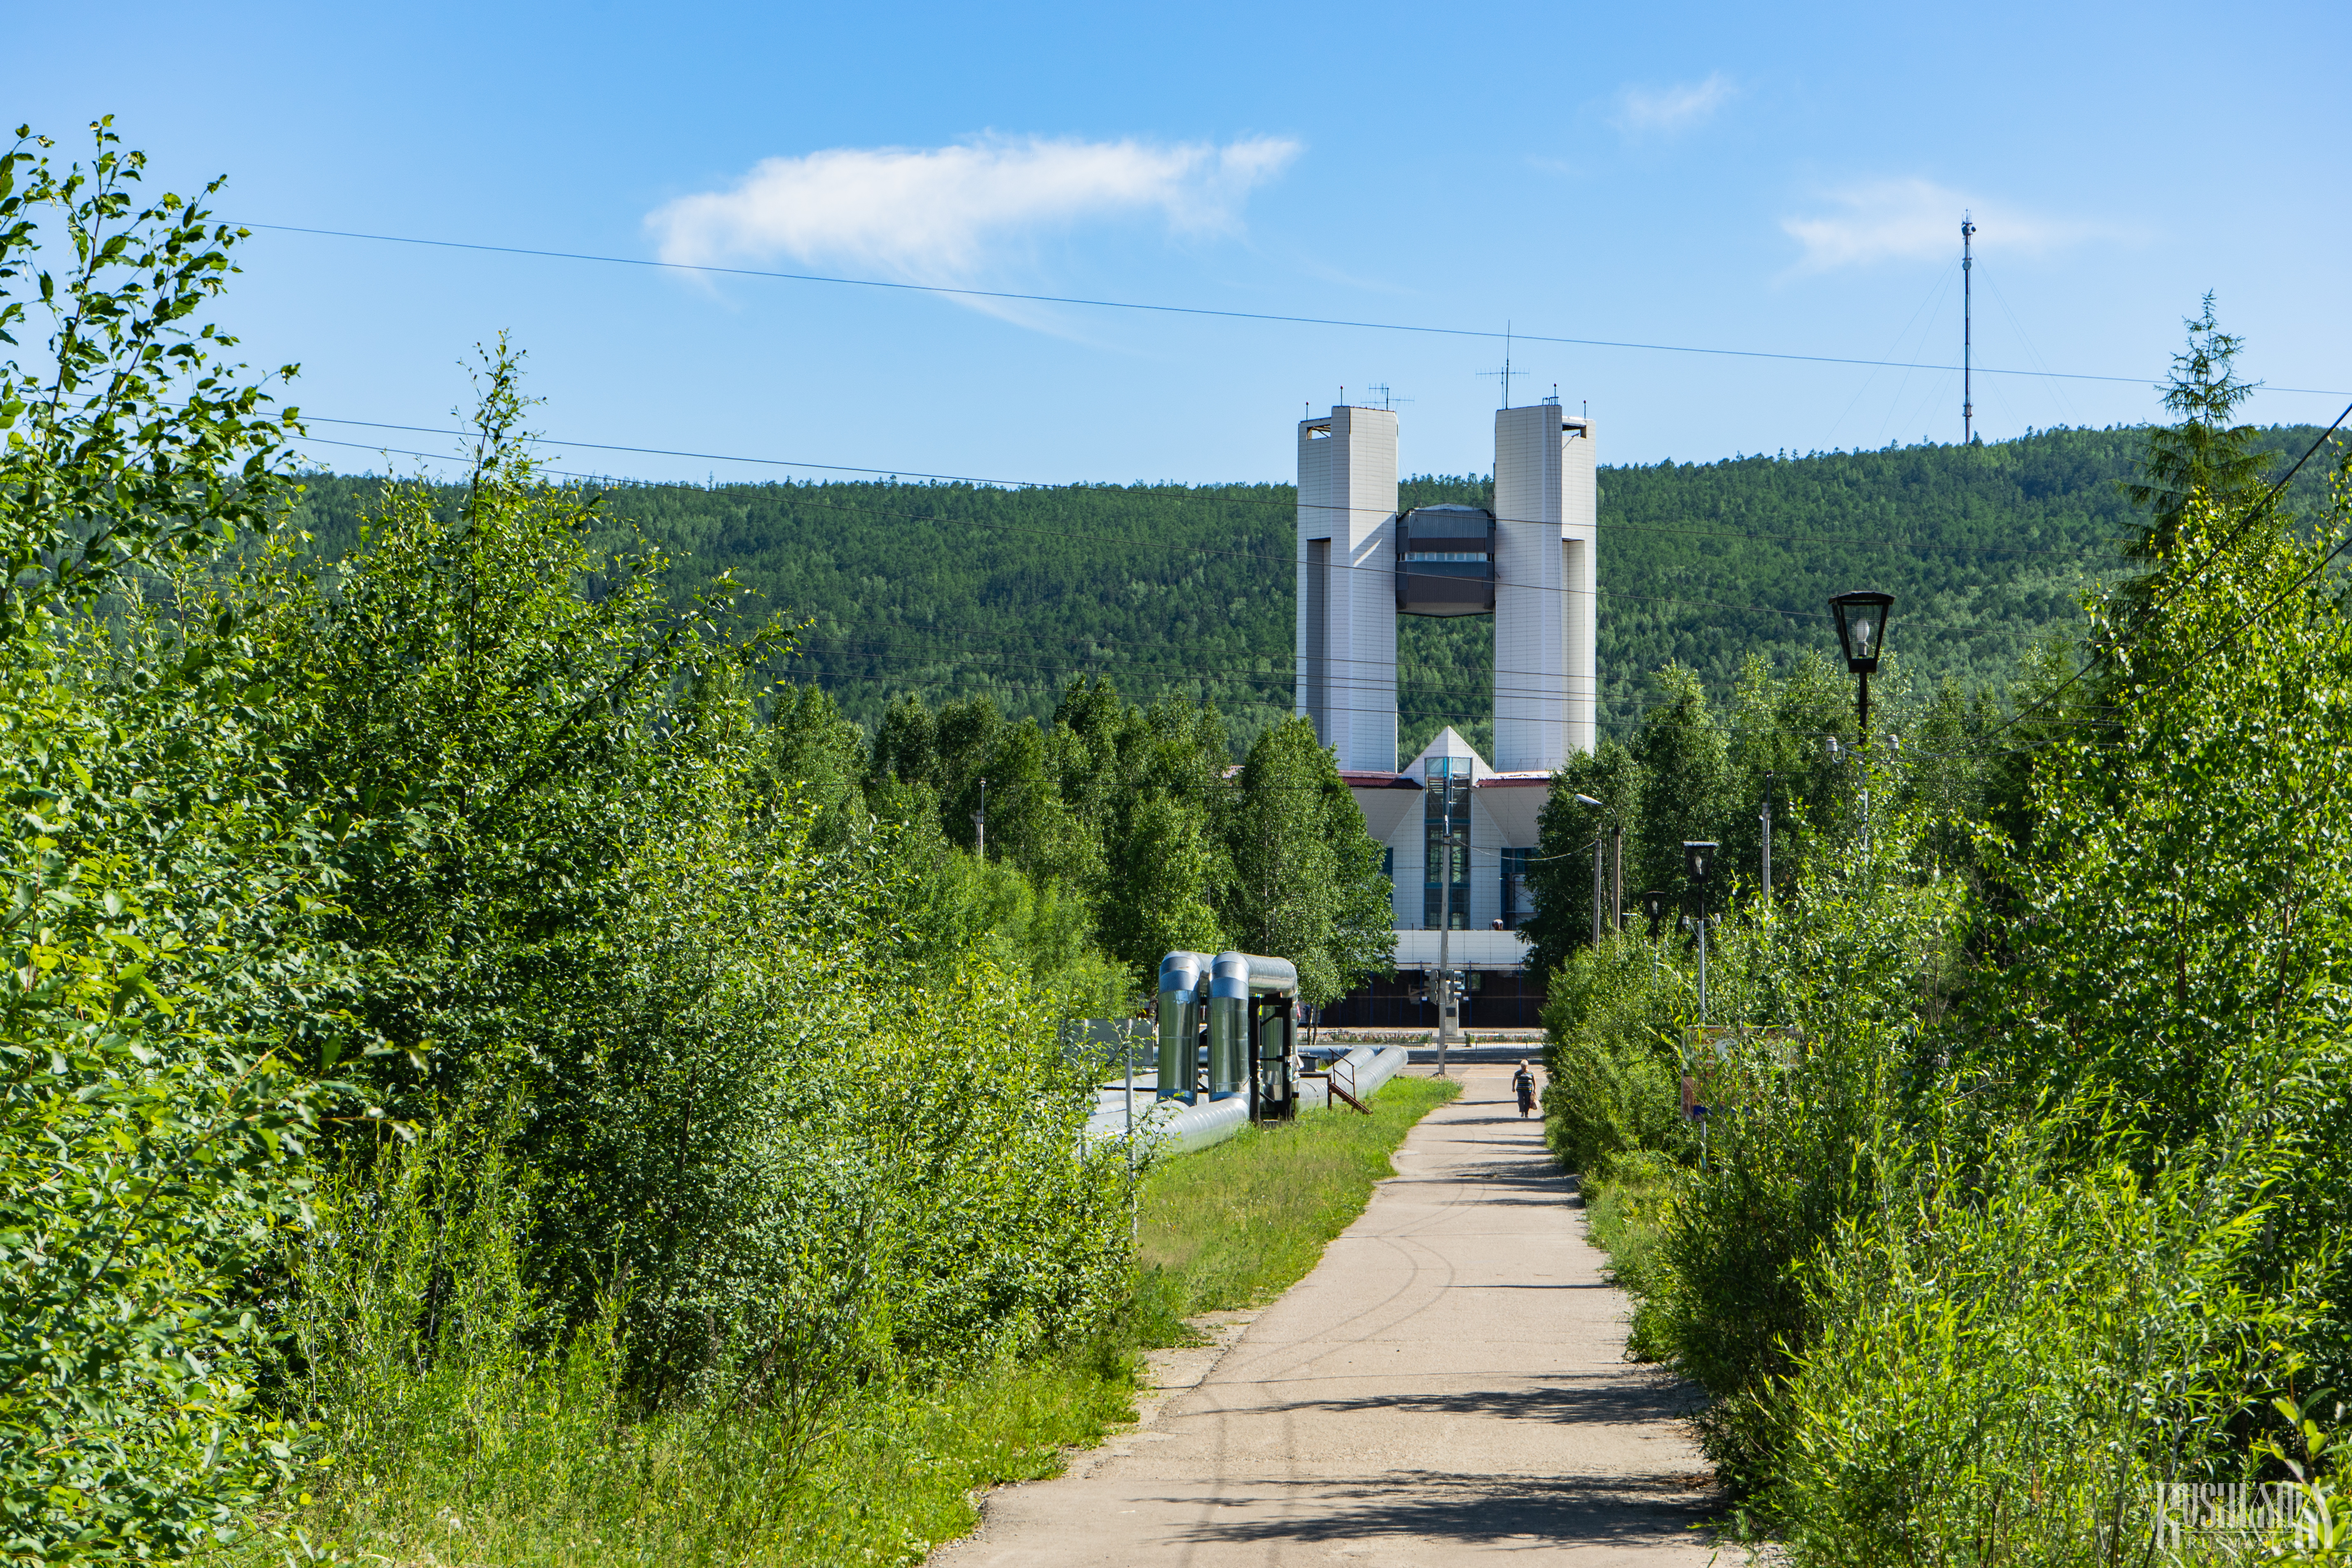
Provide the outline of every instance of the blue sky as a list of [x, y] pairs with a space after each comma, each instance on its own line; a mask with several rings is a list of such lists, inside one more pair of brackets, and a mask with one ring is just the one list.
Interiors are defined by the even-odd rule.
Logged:
[[[2252, 406], [2258, 420], [2327, 420], [2352, 397], [2352, 318], [2345, 310], [2352, 8], [2336, 3], [2245, 6], [114, 6], [101, 38], [85, 13], [48, 6], [18, 22], [1, 76], [9, 116], [63, 137], [105, 111], [175, 188], [226, 172], [223, 214], [238, 221], [887, 280], [1574, 338], [1957, 363], [1959, 329], [1957, 225], [1965, 205], [1978, 221], [1977, 363], [2144, 378], [2117, 383], [1979, 374], [1980, 433], [2150, 418], [2157, 378], [2206, 289], [2250, 345], [2245, 370], [2276, 387]], [[323, 420], [447, 427], [471, 345], [505, 329], [523, 349], [562, 467], [648, 478], [760, 478], [820, 470], [596, 451], [586, 442], [1015, 480], [1288, 479], [1298, 414], [1385, 383], [1400, 410], [1409, 471], [1486, 468], [1504, 343], [1489, 339], [1024, 304], [261, 232], [225, 310], [257, 363], [302, 362], [297, 397], [320, 437], [444, 452], [450, 441]], [[1522, 342], [1517, 394], [1591, 405], [1605, 462], [1958, 438], [1958, 374]], [[320, 460], [354, 469], [383, 459], [320, 442]]]

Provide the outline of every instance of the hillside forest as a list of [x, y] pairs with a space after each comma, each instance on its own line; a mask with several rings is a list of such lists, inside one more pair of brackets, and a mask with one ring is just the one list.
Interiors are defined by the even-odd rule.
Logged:
[[[807, 576], [746, 587], [782, 536], [739, 552], [619, 503], [732, 495], [574, 483], [539, 466], [518, 355], [481, 349], [471, 467], [460, 485], [303, 480], [287, 369], [254, 372], [214, 318], [244, 237], [195, 196], [148, 193], [145, 161], [101, 121], [78, 157], [26, 131], [0, 157], [0, 722], [6, 890], [0, 972], [0, 1538], [11, 1561], [911, 1563], [971, 1525], [978, 1488], [1042, 1474], [1128, 1414], [1141, 1349], [1187, 1332], [1138, 1247], [1146, 1156], [1080, 1135], [1099, 1074], [1064, 1026], [1135, 999], [1161, 944], [1234, 942], [1294, 958], [1317, 995], [1345, 986], [1378, 955], [1385, 884], [1329, 756], [1276, 700], [1225, 710], [1244, 686], [1151, 679], [1220, 637], [1284, 658], [1289, 622], [1234, 542], [1288, 535], [1287, 501], [1205, 520], [1162, 577], [1067, 583], [1087, 491], [890, 491], [1070, 528], [930, 557], [776, 488], [736, 498], [834, 527]], [[1537, 903], [1548, 983], [1546, 1129], [1638, 1303], [1631, 1346], [1696, 1386], [1727, 1532], [1800, 1565], [2128, 1561], [2206, 1487], [2273, 1486], [2266, 1561], [2341, 1562], [2351, 1096], [2352, 822], [2352, 464], [2338, 448], [2234, 423], [2247, 391], [2208, 300], [2148, 432], [2054, 432], [1997, 447], [1740, 461], [1604, 481], [1670, 595], [1802, 598], [1627, 682], [1608, 743], [1555, 780]], [[1724, 531], [1831, 515], [1832, 475], [1912, 474], [1915, 491], [1853, 487], [1845, 518], [1934, 550], [1884, 551], [1917, 647], [1864, 735], [1813, 607], [1850, 557]], [[1578, 938], [1583, 842], [1615, 826], [1675, 918]], [[960, 687], [948, 650], [1070, 649], [1148, 621], [1159, 663]], [[931, 686], [800, 662], [907, 605], [937, 609]], [[1992, 604], [2011, 628], [1941, 667], [1926, 627]], [[1743, 825], [1769, 797], [1790, 836], [1766, 898]], [[1994, 568], [2025, 539], [2114, 561]], [[1674, 880], [1689, 837], [1725, 846], [1704, 890]], [[878, 582], [799, 631], [795, 594]], [[1108, 515], [1139, 540], [1159, 502], [1110, 491]], [[2060, 573], [2087, 572], [2078, 623], [2054, 620]], [[1029, 586], [959, 601], [946, 585], [1001, 578]], [[897, 598], [895, 563], [940, 586]]]
[[[929, 706], [984, 695], [1007, 717], [1048, 719], [1072, 679], [1100, 676], [1139, 701], [1177, 695], [1221, 713], [1238, 748], [1292, 711], [1296, 498], [1291, 485], [998, 487], [897, 481], [610, 486], [585, 479], [601, 520], [600, 548], [653, 548], [669, 560], [668, 590], [679, 603], [722, 571], [751, 594], [755, 611], [804, 627], [779, 677], [825, 689], [845, 716], [872, 731], [891, 701], [911, 695]], [[2000, 693], [2042, 639], [2080, 636], [2080, 594], [2116, 575], [2135, 514], [2123, 488], [2137, 472], [2145, 429], [2052, 430], [1980, 447], [1929, 446], [1604, 468], [1600, 477], [1601, 730], [1629, 742], [1669, 663], [1691, 669], [1715, 702], [1727, 700], [1751, 657], [1780, 675], [1825, 642], [1827, 595], [1860, 584], [1898, 595], [1905, 663], [1917, 683]], [[1490, 755], [1492, 620], [1405, 618], [1400, 624], [1400, 749], [1407, 760], [1448, 722]], [[379, 479], [310, 473], [293, 521], [331, 554], [349, 547]], [[1402, 483], [1401, 505], [1492, 501], [1489, 477], [1419, 477]], [[2316, 431], [2281, 426], [2253, 438], [2265, 455], [2301, 451]], [[2306, 471], [2288, 499], [2303, 513], [2325, 502], [2324, 485]]]

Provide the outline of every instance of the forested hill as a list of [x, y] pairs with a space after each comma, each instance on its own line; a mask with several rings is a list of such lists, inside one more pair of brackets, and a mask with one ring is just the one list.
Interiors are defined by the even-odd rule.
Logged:
[[[615, 484], [604, 497], [617, 544], [632, 527], [673, 557], [680, 593], [725, 567], [807, 631], [789, 678], [824, 685], [849, 715], [869, 724], [891, 698], [910, 690], [930, 701], [986, 691], [1012, 713], [1045, 713], [1073, 675], [1101, 671], [1138, 699], [1178, 689], [1216, 704], [1242, 742], [1290, 707], [1296, 498], [1290, 485], [987, 487], [877, 481], [693, 486]], [[1779, 662], [1831, 637], [1822, 601], [1844, 587], [1877, 586], [1898, 595], [1892, 637], [1910, 680], [1999, 687], [2035, 640], [2077, 621], [2077, 592], [2119, 565], [2114, 548], [2133, 522], [2118, 485], [2136, 472], [2144, 430], [2052, 430], [1982, 447], [1932, 446], [1605, 468], [1600, 481], [1603, 730], [1623, 734], [1638, 716], [1655, 668], [1679, 659], [1721, 691], [1750, 651]], [[1489, 729], [1491, 619], [1403, 622], [1400, 677], [1405, 755], [1449, 721], [1483, 745]], [[313, 475], [301, 520], [331, 552], [346, 546], [375, 480]], [[1423, 477], [1407, 482], [1403, 505], [1491, 499], [1486, 479]], [[2317, 431], [2286, 426], [2265, 432], [2266, 450], [2299, 453]], [[2296, 494], [2316, 494], [2325, 469], [2314, 462]]]

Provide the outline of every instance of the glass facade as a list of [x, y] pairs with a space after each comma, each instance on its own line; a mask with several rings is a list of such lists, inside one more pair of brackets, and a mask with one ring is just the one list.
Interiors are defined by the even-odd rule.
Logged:
[[1490, 615], [1496, 610], [1496, 519], [1485, 509], [1458, 505], [1438, 505], [1413, 509], [1396, 521], [1395, 606], [1399, 614], [1438, 616]]
[[1527, 881], [1528, 865], [1536, 851], [1530, 847], [1507, 848], [1501, 850], [1501, 917], [1505, 929], [1516, 931], [1532, 915], [1532, 906]]
[[[1424, 795], [1424, 929], [1436, 929], [1444, 922], [1449, 902], [1452, 929], [1467, 929], [1470, 891], [1470, 761], [1465, 758], [1432, 758], [1427, 765]], [[1451, 895], [1440, 877], [1451, 868]], [[1449, 851], [1444, 840], [1451, 836], [1460, 842]]]

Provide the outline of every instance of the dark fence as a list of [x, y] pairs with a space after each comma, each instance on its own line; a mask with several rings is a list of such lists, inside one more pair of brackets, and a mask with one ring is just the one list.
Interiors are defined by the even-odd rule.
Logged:
[[[1323, 1009], [1321, 1022], [1326, 1027], [1437, 1028], [1435, 1005], [1412, 999], [1424, 984], [1417, 971], [1403, 974], [1381, 976]], [[1463, 1028], [1539, 1028], [1545, 998], [1541, 982], [1520, 973], [1472, 971], [1459, 1024]]]

